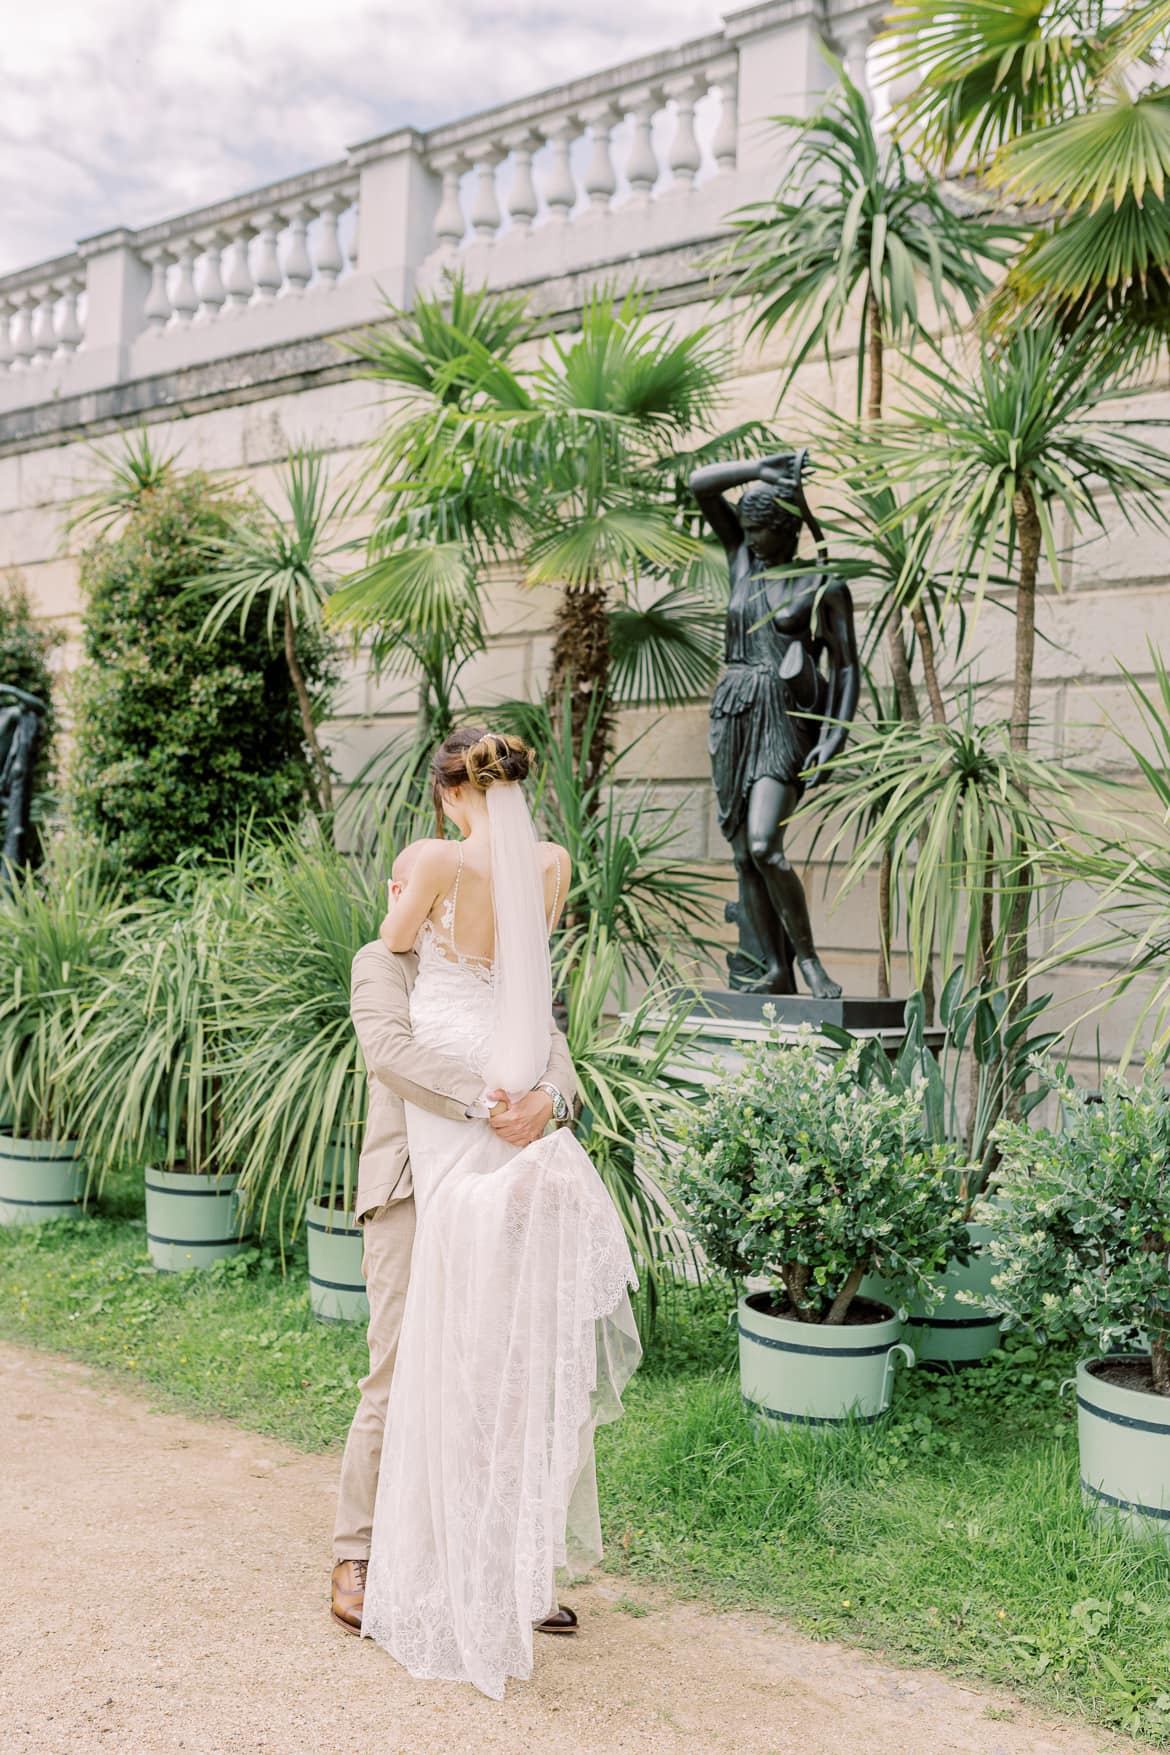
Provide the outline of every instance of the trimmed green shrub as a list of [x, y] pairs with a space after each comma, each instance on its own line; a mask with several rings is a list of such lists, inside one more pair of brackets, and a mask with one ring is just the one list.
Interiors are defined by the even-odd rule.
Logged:
[[[103, 533], [82, 555], [85, 661], [74, 683], [75, 750], [71, 779], [72, 807], [81, 829], [100, 837], [131, 882], [194, 851], [221, 855], [230, 849], [242, 820], [260, 826], [300, 818], [310, 793], [300, 718], [283, 653], [270, 637], [260, 608], [241, 626], [237, 618], [200, 641], [207, 606], [185, 588], [205, 572], [213, 545], [224, 538], [239, 505], [204, 473], [162, 470], [134, 496], [115, 534]], [[304, 639], [299, 653], [310, 690], [323, 685], [328, 667], [321, 641]]]
[[1152, 1060], [1140, 1085], [1130, 1087], [1120, 1073], [1106, 1073], [1099, 1096], [1073, 1091], [1062, 1092], [1062, 1123], [1058, 1132], [1037, 1132], [1006, 1122], [996, 1131], [1003, 1159], [992, 1180], [996, 1201], [978, 1214], [993, 1229], [990, 1250], [998, 1265], [989, 1306], [1017, 1325], [1026, 1325], [1056, 1337], [1088, 1336], [1103, 1354], [1126, 1346], [1151, 1353], [1152, 1389], [1170, 1397], [1170, 1095], [1164, 1087], [1165, 1066]]
[[921, 1085], [895, 1091], [858, 1085], [858, 1048], [826, 1061], [811, 1039], [782, 1044], [775, 1035], [748, 1048], [742, 1069], [720, 1080], [678, 1134], [682, 1149], [673, 1172], [673, 1190], [709, 1260], [735, 1279], [756, 1276], [767, 1278], [788, 1314], [806, 1322], [842, 1323], [866, 1273], [879, 1271], [895, 1295], [937, 1303], [936, 1275], [966, 1248], [956, 1188], [954, 1153], [928, 1141]]

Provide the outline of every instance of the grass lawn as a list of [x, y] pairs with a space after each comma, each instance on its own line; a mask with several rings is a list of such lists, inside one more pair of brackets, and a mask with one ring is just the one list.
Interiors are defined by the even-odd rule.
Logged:
[[[599, 1471], [610, 1566], [627, 1576], [632, 1613], [640, 1577], [726, 1605], [773, 1609], [807, 1632], [995, 1682], [1170, 1748], [1170, 1547], [1132, 1542], [1096, 1526], [1079, 1506], [1072, 1397], [1058, 1395], [1073, 1359], [1015, 1342], [985, 1365], [952, 1378], [906, 1373], [891, 1417], [879, 1426], [819, 1438], [755, 1433], [740, 1404], [726, 1290], [673, 1294], [627, 1397], [627, 1418], [599, 1434]], [[309, 1312], [302, 1244], [287, 1261], [257, 1249], [202, 1276], [159, 1276], [149, 1267], [137, 1179], [112, 1181], [95, 1218], [0, 1234], [0, 1337], [67, 1353], [149, 1385], [176, 1407], [220, 1415], [308, 1450], [342, 1443], [365, 1364], [363, 1331], [317, 1323]]]

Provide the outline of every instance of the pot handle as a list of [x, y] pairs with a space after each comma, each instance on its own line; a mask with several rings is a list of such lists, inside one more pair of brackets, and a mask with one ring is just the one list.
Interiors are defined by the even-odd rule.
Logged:
[[1076, 1377], [1070, 1377], [1061, 1381], [1058, 1392], [1062, 1398], [1068, 1390], [1076, 1385]]
[[889, 1406], [891, 1381], [895, 1353], [904, 1355], [908, 1368], [916, 1365], [916, 1356], [913, 1349], [906, 1342], [899, 1342], [892, 1345], [886, 1356], [881, 1395], [881, 1408], [883, 1412]]

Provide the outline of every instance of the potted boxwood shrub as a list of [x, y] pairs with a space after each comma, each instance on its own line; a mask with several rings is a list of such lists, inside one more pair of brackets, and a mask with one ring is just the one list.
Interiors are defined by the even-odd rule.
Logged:
[[742, 1294], [738, 1304], [741, 1386], [745, 1399], [770, 1419], [817, 1428], [878, 1417], [889, 1404], [894, 1356], [915, 1357], [900, 1340], [902, 1322], [893, 1307], [859, 1295], [865, 1275], [880, 1267], [895, 1298], [936, 1297], [935, 1276], [962, 1246], [952, 1160], [927, 1140], [920, 1089], [892, 1090], [858, 1083], [857, 1046], [834, 1058], [821, 1056], [810, 1038], [783, 1045], [774, 1036], [749, 1048], [739, 1071], [718, 1081], [679, 1135], [681, 1149], [673, 1167], [673, 1189], [710, 1261], [737, 1280], [764, 1278], [768, 1289]]
[[13, 873], [10, 889], [0, 889], [0, 1104], [4, 1117], [0, 1132], [0, 1223], [27, 1225], [83, 1211], [87, 1182], [84, 1129], [79, 1120], [79, 1082], [67, 1070], [79, 1022], [103, 974], [116, 963], [120, 950], [119, 927], [129, 912], [113, 886], [101, 876], [97, 861], [66, 847], [55, 850], [41, 873]]
[[1076, 1378], [1081, 1483], [1087, 1502], [1107, 1514], [1118, 1514], [1131, 1528], [1170, 1536], [1170, 1100], [1164, 1087], [1165, 1067], [1160, 1061], [1147, 1066], [1141, 1084], [1131, 1087], [1118, 1072], [1105, 1075], [1100, 1093], [1064, 1089], [1058, 1130], [1038, 1132], [1006, 1122], [996, 1131], [1002, 1160], [992, 1179], [996, 1200], [981, 1212], [989, 1226], [995, 1269], [990, 1293], [994, 1307], [1013, 1325], [1028, 1325], [1052, 1336], [1088, 1337], [1097, 1353], [1078, 1364]]
[[142, 905], [138, 918], [122, 932], [120, 964], [108, 973], [81, 1023], [74, 1069], [80, 1085], [82, 1125], [99, 1177], [114, 1163], [132, 1161], [145, 1166], [146, 1233], [151, 1260], [160, 1271], [203, 1269], [247, 1246], [237, 1195], [238, 1167], [224, 1150], [224, 1109], [237, 1058], [230, 1013], [221, 1007], [220, 962], [233, 919], [248, 907], [244, 857], [222, 865], [174, 869], [158, 880], [162, 894]]
[[288, 837], [262, 848], [253, 869], [250, 906], [230, 935], [220, 969], [224, 1009], [238, 1035], [241, 1051], [235, 1056], [225, 1146], [241, 1169], [240, 1197], [262, 1232], [274, 1216], [281, 1244], [296, 1236], [303, 1213], [307, 1229], [310, 1304], [320, 1320], [369, 1320], [362, 1265], [362, 1237], [353, 1212], [366, 1099], [366, 1073], [349, 1012], [351, 961], [358, 948], [375, 937], [385, 906], [384, 884], [359, 862], [336, 851], [323, 833], [310, 832], [307, 837]]
[[[905, 1036], [894, 1054], [874, 1037], [858, 1044], [858, 1080], [889, 1090], [920, 1089], [927, 1135], [939, 1148], [954, 1148], [956, 1188], [965, 1228], [963, 1252], [948, 1263], [938, 1278], [938, 1296], [933, 1302], [912, 1298], [904, 1313], [919, 1363], [956, 1367], [976, 1363], [994, 1350], [1000, 1341], [1001, 1319], [986, 1301], [994, 1266], [986, 1247], [990, 1233], [974, 1216], [998, 1157], [994, 1129], [1011, 1101], [1023, 1119], [1045, 1098], [1047, 1087], [1027, 1089], [1034, 1058], [1057, 1040], [1055, 1032], [1030, 1033], [1051, 1001], [1048, 994], [1035, 999], [1008, 1020], [1005, 995], [977, 985], [963, 992], [964, 971], [959, 967], [945, 986], [938, 1005], [942, 1039], [937, 1051], [927, 1043], [924, 996], [918, 991], [907, 1000], [904, 1014]], [[894, 1294], [879, 1272], [863, 1281], [862, 1294], [889, 1302]], [[855, 1039], [845, 1031], [826, 1025], [821, 1032], [840, 1046], [853, 1047]], [[962, 1078], [965, 1058], [969, 1077]]]

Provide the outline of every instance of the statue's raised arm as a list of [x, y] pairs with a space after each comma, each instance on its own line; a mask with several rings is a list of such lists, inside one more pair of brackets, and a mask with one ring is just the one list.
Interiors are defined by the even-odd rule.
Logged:
[[[859, 694], [860, 668], [849, 589], [827, 573], [823, 535], [804, 495], [805, 451], [795, 451], [749, 461], [709, 464], [691, 474], [689, 486], [707, 521], [727, 552], [730, 577], [724, 670], [711, 704], [709, 747], [722, 832], [731, 844], [739, 882], [740, 948], [729, 957], [731, 984], [757, 992], [794, 993], [794, 965], [814, 998], [835, 998], [842, 990], [825, 972], [815, 949], [804, 889], [784, 850], [785, 829], [807, 785], [816, 783], [825, 762], [843, 746]], [[799, 539], [806, 524], [817, 544], [819, 568], [802, 572], [797, 565]], [[735, 505], [725, 496], [738, 486], [746, 489]]]

